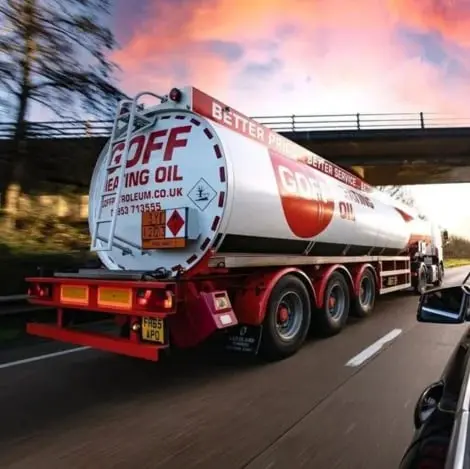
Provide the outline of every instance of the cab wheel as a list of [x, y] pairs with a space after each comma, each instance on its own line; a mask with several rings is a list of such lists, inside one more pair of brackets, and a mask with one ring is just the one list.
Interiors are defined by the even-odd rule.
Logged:
[[437, 269], [437, 279], [434, 283], [433, 281], [433, 286], [438, 287], [442, 285], [444, 276], [443, 267], [442, 263], [440, 263]]
[[412, 286], [413, 286], [414, 293], [418, 295], [421, 295], [426, 291], [427, 283], [426, 268], [424, 264], [421, 264], [417, 272], [417, 276], [413, 278]]
[[272, 291], [269, 299], [265, 318], [263, 324], [263, 329], [260, 350], [261, 355], [266, 359], [272, 361], [281, 360], [296, 353], [302, 346], [309, 330], [311, 318], [311, 304], [309, 292], [303, 282], [294, 275], [286, 275], [280, 279]]

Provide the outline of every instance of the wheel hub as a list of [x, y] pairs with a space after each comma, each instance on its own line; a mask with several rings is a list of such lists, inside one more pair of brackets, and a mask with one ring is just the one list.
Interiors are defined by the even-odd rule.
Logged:
[[338, 285], [334, 285], [329, 292], [328, 297], [326, 304], [327, 304], [328, 313], [332, 318], [336, 318], [340, 317], [343, 313], [345, 302], [345, 298], [344, 293]]
[[301, 299], [297, 293], [292, 291], [284, 293], [277, 306], [276, 323], [277, 332], [282, 340], [290, 340], [297, 335], [302, 325], [302, 319], [303, 315]]
[[289, 312], [288, 308], [283, 305], [280, 305], [278, 311], [278, 322], [281, 324], [283, 324], [287, 322], [289, 318]]
[[362, 306], [368, 306], [371, 304], [373, 297], [372, 283], [371, 282], [367, 277], [363, 277], [363, 279], [361, 280], [359, 296], [359, 301]]

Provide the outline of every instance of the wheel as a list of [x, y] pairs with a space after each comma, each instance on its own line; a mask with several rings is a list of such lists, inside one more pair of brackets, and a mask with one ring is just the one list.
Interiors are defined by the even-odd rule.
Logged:
[[417, 276], [413, 278], [412, 284], [414, 291], [414, 293], [420, 295], [422, 294], [426, 291], [427, 283], [426, 267], [422, 263], [417, 271]]
[[376, 281], [374, 273], [370, 269], [366, 269], [363, 273], [360, 280], [360, 290], [358, 295], [353, 299], [351, 313], [357, 317], [365, 317], [371, 314], [375, 305], [376, 293]]
[[323, 301], [323, 307], [317, 312], [316, 316], [321, 334], [327, 336], [331, 336], [340, 332], [346, 323], [349, 314], [350, 304], [350, 292], [348, 284], [343, 275], [338, 272], [334, 272], [329, 279], [325, 291]]
[[444, 274], [443, 273], [443, 268], [442, 263], [440, 263], [437, 269], [437, 279], [434, 283], [433, 281], [433, 286], [438, 287], [442, 285], [443, 281]]
[[311, 316], [311, 305], [309, 292], [303, 282], [294, 275], [286, 275], [280, 279], [272, 291], [269, 299], [265, 318], [263, 324], [263, 329], [260, 350], [262, 356], [271, 361], [284, 359], [298, 351], [304, 343], [310, 326]]

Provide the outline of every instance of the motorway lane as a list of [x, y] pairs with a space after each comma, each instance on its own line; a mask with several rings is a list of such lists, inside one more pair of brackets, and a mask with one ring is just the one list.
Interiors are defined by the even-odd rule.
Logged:
[[[465, 326], [417, 325], [415, 318], [417, 297], [402, 294], [382, 300], [372, 318], [353, 323], [338, 336], [324, 340], [312, 340], [295, 356], [283, 362], [265, 365], [245, 363], [227, 363], [217, 357], [208, 359], [197, 353], [187, 354], [157, 365], [93, 351], [87, 351], [0, 370], [0, 410], [3, 424], [0, 428], [0, 467], [15, 469], [30, 468], [129, 468], [283, 468], [309, 467], [322, 468], [395, 468], [412, 434], [412, 413], [414, 404], [423, 387], [438, 378]], [[349, 359], [395, 328], [404, 331], [374, 358], [357, 368], [345, 366]], [[468, 269], [455, 269], [447, 272], [447, 281], [457, 281]]]

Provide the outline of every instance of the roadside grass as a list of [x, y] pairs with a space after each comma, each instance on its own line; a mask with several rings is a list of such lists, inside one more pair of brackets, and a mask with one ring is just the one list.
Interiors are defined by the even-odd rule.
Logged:
[[29, 276], [34, 276], [38, 274], [38, 268], [42, 268], [48, 271], [60, 269], [75, 268], [97, 258], [89, 250], [89, 237], [87, 225], [83, 223], [66, 222], [53, 214], [50, 209], [38, 209], [31, 213], [24, 213], [16, 228], [8, 230], [0, 225], [0, 296], [23, 294], [26, 292], [27, 286], [24, 279]]
[[466, 258], [468, 259], [445, 259], [444, 262], [444, 267], [447, 268], [457, 267], [464, 266], [468, 265], [470, 268], [470, 258]]

